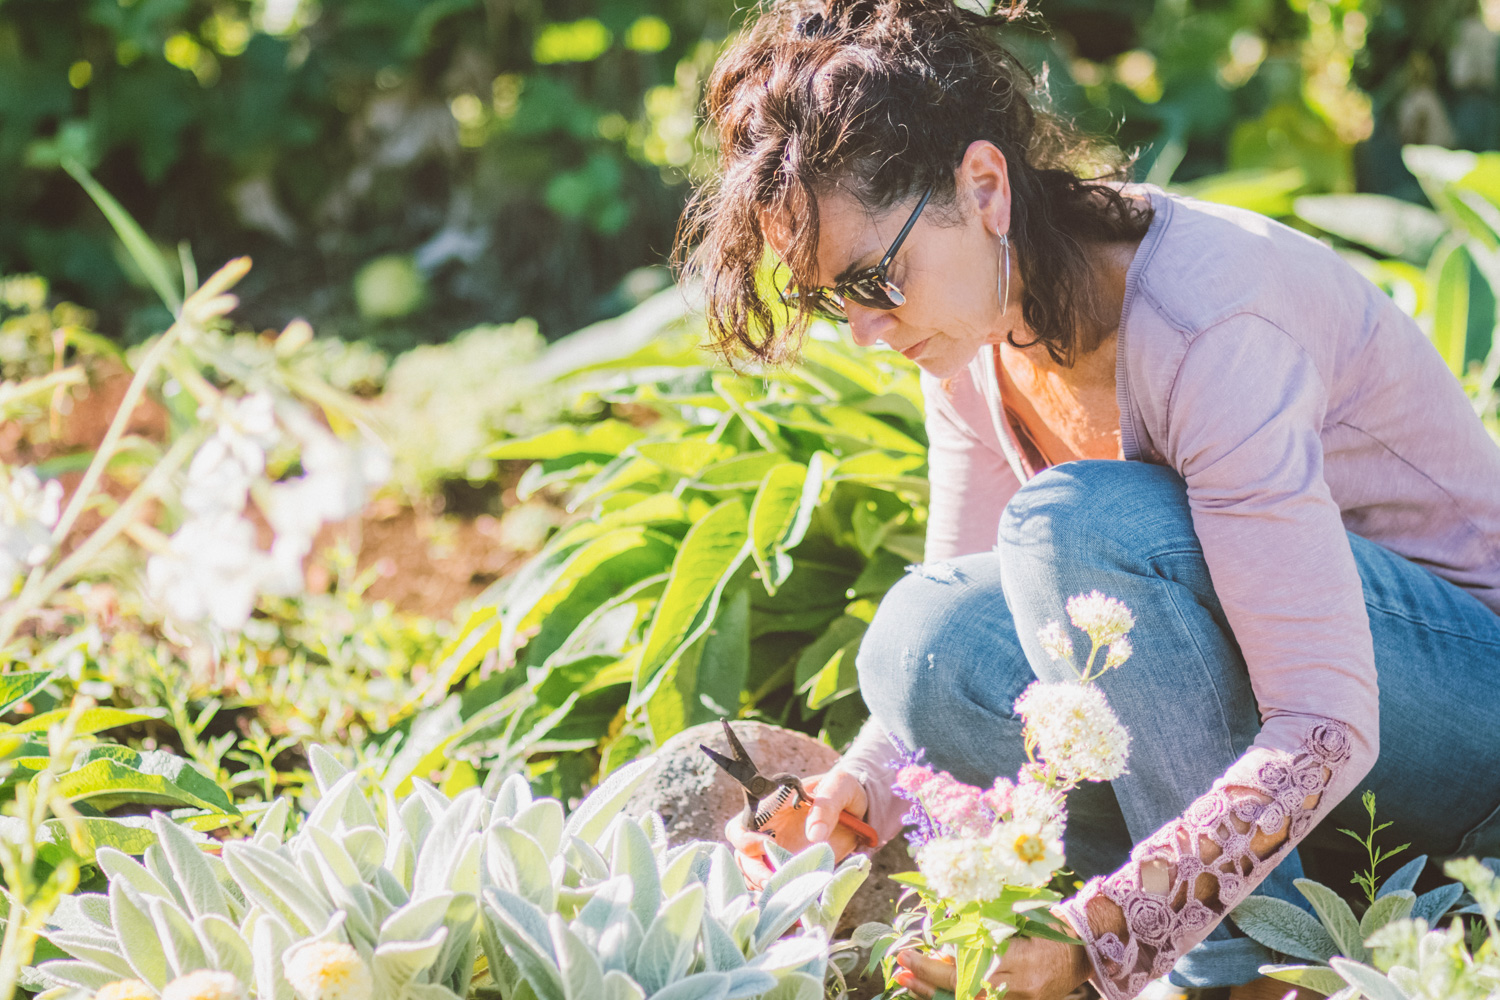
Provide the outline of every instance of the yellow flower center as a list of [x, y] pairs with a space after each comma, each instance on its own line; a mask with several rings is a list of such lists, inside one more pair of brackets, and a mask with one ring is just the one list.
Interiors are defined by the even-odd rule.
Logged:
[[1041, 861], [1045, 858], [1046, 852], [1045, 845], [1039, 837], [1032, 834], [1023, 834], [1017, 837], [1014, 847], [1017, 856], [1026, 863], [1032, 863]]

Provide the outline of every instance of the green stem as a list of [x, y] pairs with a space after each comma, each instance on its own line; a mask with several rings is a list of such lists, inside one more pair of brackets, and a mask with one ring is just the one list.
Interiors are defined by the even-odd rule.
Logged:
[[135, 409], [144, 393], [150, 378], [180, 335], [183, 325], [179, 322], [172, 325], [149, 350], [135, 374], [108, 429], [85, 474], [53, 532], [54, 542], [59, 543], [66, 537], [83, 510], [89, 496], [93, 491], [112, 457]]
[[0, 619], [0, 649], [8, 644], [19, 626], [52, 595], [129, 526], [147, 502], [155, 498], [196, 447], [203, 435], [201, 431], [186, 434], [177, 441], [146, 478], [105, 522], [65, 559], [39, 580], [30, 581], [16, 600]]

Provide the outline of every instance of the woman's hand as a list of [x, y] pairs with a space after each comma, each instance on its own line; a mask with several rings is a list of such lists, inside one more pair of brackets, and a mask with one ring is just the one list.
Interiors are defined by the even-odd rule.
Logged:
[[772, 840], [782, 848], [795, 853], [815, 842], [828, 842], [833, 849], [837, 863], [860, 843], [851, 830], [839, 825], [839, 812], [846, 811], [857, 817], [864, 817], [868, 805], [865, 791], [855, 777], [836, 768], [824, 774], [804, 779], [803, 784], [812, 799], [811, 807], [803, 805], [781, 809], [762, 830], [754, 832], [746, 830], [738, 814], [726, 824], [725, 836], [735, 851], [736, 862], [748, 882], [757, 889], [763, 886], [773, 872], [766, 860], [766, 843]]
[[[1084, 946], [1038, 938], [1013, 938], [995, 973], [987, 980], [993, 985], [1005, 984], [1008, 988], [1006, 1000], [1063, 1000], [1093, 973]], [[922, 998], [931, 998], [938, 989], [956, 992], [956, 970], [951, 957], [923, 955], [913, 950], [904, 950], [897, 955], [896, 982]]]

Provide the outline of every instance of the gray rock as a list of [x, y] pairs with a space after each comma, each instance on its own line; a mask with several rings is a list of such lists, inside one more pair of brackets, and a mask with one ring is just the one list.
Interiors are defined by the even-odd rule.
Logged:
[[[719, 722], [689, 728], [671, 739], [658, 750], [658, 764], [651, 777], [632, 797], [625, 810], [635, 817], [653, 810], [662, 815], [672, 845], [694, 840], [722, 842], [724, 825], [744, 807], [740, 786], [702, 753], [700, 743], [732, 756]], [[734, 732], [762, 773], [787, 772], [805, 777], [825, 772], [839, 760], [838, 752], [808, 735], [758, 722], [734, 721]], [[872, 861], [871, 875], [851, 901], [838, 927], [842, 935], [861, 923], [875, 920], [890, 922], [903, 887], [889, 880], [889, 875], [916, 868], [900, 837], [878, 851]]]

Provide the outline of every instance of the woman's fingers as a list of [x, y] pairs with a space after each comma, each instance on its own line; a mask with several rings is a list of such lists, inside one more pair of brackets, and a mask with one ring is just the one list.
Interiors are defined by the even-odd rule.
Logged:
[[812, 796], [812, 805], [806, 821], [806, 836], [810, 842], [828, 841], [838, 827], [840, 813], [846, 811], [857, 817], [863, 817], [867, 808], [867, 800], [862, 786], [855, 777], [838, 769], [808, 780], [805, 784]]
[[956, 991], [956, 972], [951, 958], [944, 956], [927, 956], [909, 949], [898, 953], [897, 962], [905, 971], [905, 975], [898, 973], [897, 979], [900, 985], [925, 998], [931, 998], [937, 989]]

